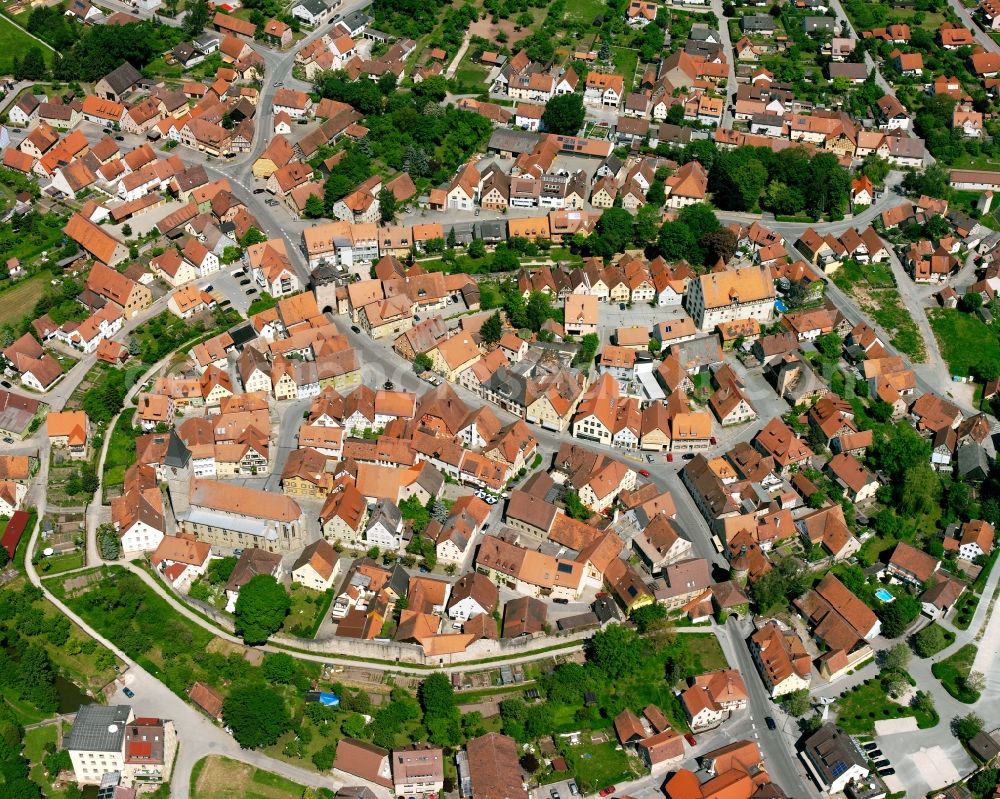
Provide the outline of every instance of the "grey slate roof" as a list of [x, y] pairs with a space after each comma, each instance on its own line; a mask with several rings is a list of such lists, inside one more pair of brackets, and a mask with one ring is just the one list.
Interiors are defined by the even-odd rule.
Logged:
[[141, 80], [142, 75], [136, 68], [126, 61], [110, 73], [103, 78], [117, 95], [121, 95]]
[[117, 705], [107, 706], [95, 704], [81, 706], [77, 714], [71, 731], [65, 743], [65, 749], [74, 751], [121, 752], [126, 732], [125, 728], [131, 713], [131, 707], [127, 705]]

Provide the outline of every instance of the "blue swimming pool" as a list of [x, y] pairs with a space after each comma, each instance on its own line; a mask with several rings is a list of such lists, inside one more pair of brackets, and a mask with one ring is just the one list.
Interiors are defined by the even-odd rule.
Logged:
[[875, 592], [875, 596], [883, 603], [888, 604], [896, 600], [892, 593], [887, 590], [888, 589], [880, 588]]

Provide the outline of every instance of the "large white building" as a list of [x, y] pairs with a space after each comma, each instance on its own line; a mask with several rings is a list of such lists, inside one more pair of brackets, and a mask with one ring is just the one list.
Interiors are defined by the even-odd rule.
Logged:
[[701, 275], [688, 283], [683, 305], [701, 331], [712, 331], [720, 324], [737, 320], [755, 319], [763, 324], [773, 321], [776, 292], [768, 269], [762, 266], [750, 266]]

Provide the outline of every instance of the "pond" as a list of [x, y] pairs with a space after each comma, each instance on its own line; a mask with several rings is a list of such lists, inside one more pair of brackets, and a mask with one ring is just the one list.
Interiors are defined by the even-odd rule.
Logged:
[[55, 679], [55, 685], [58, 697], [58, 704], [57, 711], [60, 714], [71, 713], [77, 712], [81, 705], [94, 701], [73, 682], [58, 674]]

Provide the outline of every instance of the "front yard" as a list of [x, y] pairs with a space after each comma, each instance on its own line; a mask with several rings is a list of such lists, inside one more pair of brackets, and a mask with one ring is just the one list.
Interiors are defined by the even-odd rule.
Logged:
[[915, 717], [919, 728], [923, 729], [935, 726], [939, 720], [936, 713], [930, 713], [898, 703], [888, 697], [882, 681], [878, 676], [870, 679], [848, 691], [836, 702], [835, 707], [838, 713], [837, 723], [848, 734], [859, 734], [873, 731], [875, 722], [879, 720]]
[[941, 682], [945, 688], [953, 697], [966, 704], [973, 704], [980, 698], [981, 692], [973, 687], [966, 685], [966, 679], [969, 675], [977, 652], [977, 647], [971, 643], [962, 647], [950, 656], [932, 666], [932, 672]]
[[561, 750], [565, 757], [570, 771], [574, 774], [579, 786], [585, 795], [619, 782], [629, 782], [642, 775], [642, 771], [632, 765], [624, 751], [620, 749], [614, 739], [606, 742], [595, 744], [565, 745]]
[[962, 376], [974, 376], [986, 365], [996, 365], [1000, 368], [1000, 342], [995, 331], [973, 314], [963, 312], [957, 309], [935, 309], [929, 313], [930, 323], [938, 342], [943, 357], [948, 364], [952, 374]]

